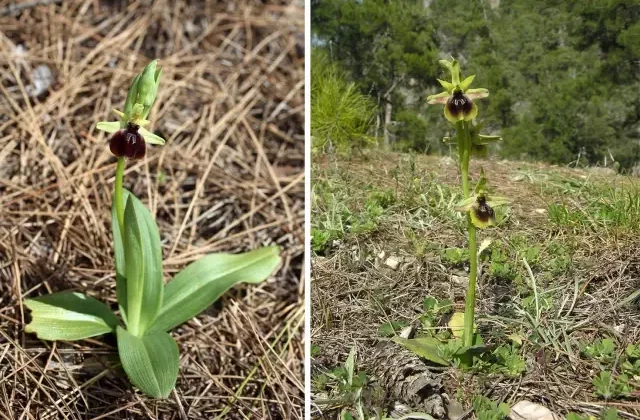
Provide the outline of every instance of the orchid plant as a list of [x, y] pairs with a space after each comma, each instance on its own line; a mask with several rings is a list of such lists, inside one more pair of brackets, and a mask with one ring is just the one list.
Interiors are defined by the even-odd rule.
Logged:
[[161, 73], [156, 60], [147, 65], [145, 69], [134, 78], [125, 101], [124, 111], [115, 111], [121, 120], [113, 122], [98, 122], [97, 128], [112, 134], [109, 145], [111, 151], [117, 158], [115, 184], [111, 217], [114, 243], [116, 292], [121, 320], [102, 302], [78, 292], [60, 292], [25, 300], [25, 304], [31, 311], [31, 321], [25, 328], [26, 332], [35, 333], [41, 340], [79, 340], [108, 333], [115, 333], [121, 364], [131, 382], [147, 395], [157, 398], [167, 397], [175, 385], [179, 369], [178, 346], [169, 331], [202, 312], [233, 286], [242, 282], [257, 284], [269, 277], [280, 263], [279, 249], [273, 246], [261, 248], [242, 254], [219, 253], [206, 256], [190, 264], [167, 284], [163, 283], [161, 239], [154, 217], [135, 195], [122, 187], [127, 159], [132, 160], [143, 159], [146, 153], [146, 143], [160, 145], [165, 144], [165, 140], [143, 128], [149, 123], [147, 118], [156, 99]]
[[469, 165], [471, 155], [485, 156], [489, 144], [501, 140], [500, 136], [481, 135], [482, 123], [474, 123], [478, 113], [478, 107], [474, 100], [488, 97], [489, 91], [483, 88], [470, 88], [475, 75], [461, 79], [459, 61], [453, 60], [440, 60], [440, 64], [451, 74], [451, 81], [437, 79], [446, 91], [427, 97], [428, 104], [443, 104], [445, 118], [456, 126], [456, 138], [445, 137], [443, 141], [457, 145], [461, 175], [463, 198], [457, 205], [457, 210], [466, 214], [470, 263], [469, 282], [465, 300], [465, 313], [453, 313], [449, 323], [454, 339], [444, 346], [437, 340], [426, 336], [410, 340], [401, 338], [394, 338], [395, 341], [435, 363], [449, 364], [441, 355], [449, 354], [463, 365], [468, 366], [472, 365], [472, 356], [483, 350], [483, 342], [474, 325], [478, 253], [476, 229], [483, 229], [495, 224], [495, 215], [494, 208], [508, 203], [504, 197], [489, 194], [484, 170], [481, 168], [479, 180], [472, 192], [469, 183]]
[[498, 136], [489, 136], [479, 134], [483, 124], [473, 124], [474, 120], [478, 114], [478, 107], [472, 100], [486, 98], [489, 94], [489, 90], [482, 88], [471, 89], [470, 86], [476, 75], [471, 75], [461, 80], [460, 67], [458, 61], [454, 59], [450, 61], [441, 59], [440, 64], [451, 73], [451, 82], [437, 79], [446, 91], [427, 97], [428, 104], [444, 104], [444, 114], [447, 120], [456, 125], [456, 139], [444, 138], [445, 142], [456, 142], [458, 150], [464, 200], [458, 204], [458, 210], [466, 213], [468, 235], [470, 264], [469, 281], [465, 302], [465, 309], [463, 323], [462, 345], [469, 348], [475, 344], [474, 335], [474, 322], [478, 251], [477, 250], [476, 229], [482, 229], [494, 224], [495, 220], [494, 208], [507, 203], [506, 199], [489, 195], [487, 188], [487, 181], [482, 168], [480, 178], [472, 194], [469, 185], [469, 164], [471, 154], [477, 154], [482, 155], [486, 154], [488, 144], [502, 139]]

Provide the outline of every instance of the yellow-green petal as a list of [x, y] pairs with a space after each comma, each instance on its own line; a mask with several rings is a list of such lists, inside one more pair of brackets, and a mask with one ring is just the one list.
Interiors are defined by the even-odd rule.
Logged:
[[427, 97], [427, 103], [430, 104], [442, 104], [446, 103], [450, 95], [449, 93], [445, 91], [446, 92], [442, 92], [435, 95], [431, 95]]
[[466, 90], [465, 94], [472, 100], [477, 99], [485, 98], [489, 96], [489, 92], [487, 89], [483, 88], [473, 88], [475, 89], [470, 89]]

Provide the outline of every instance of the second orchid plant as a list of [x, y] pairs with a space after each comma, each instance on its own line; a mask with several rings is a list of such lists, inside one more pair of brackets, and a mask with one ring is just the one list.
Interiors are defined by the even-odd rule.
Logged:
[[121, 320], [104, 303], [78, 292], [60, 292], [25, 300], [25, 304], [31, 311], [32, 321], [24, 328], [44, 340], [78, 340], [109, 333], [115, 333], [121, 364], [132, 383], [149, 396], [159, 398], [167, 397], [175, 385], [179, 369], [178, 346], [169, 331], [202, 312], [234, 285], [242, 282], [257, 284], [269, 277], [280, 263], [279, 249], [273, 246], [261, 248], [242, 254], [221, 253], [208, 255], [189, 265], [165, 285], [163, 281], [161, 240], [155, 219], [141, 201], [122, 187], [127, 159], [134, 160], [144, 158], [147, 144], [163, 145], [166, 141], [143, 127], [150, 123], [147, 119], [156, 98], [162, 70], [157, 67], [157, 61], [153, 61], [134, 78], [128, 93], [123, 112], [115, 111], [121, 121], [97, 123], [97, 128], [112, 134], [109, 146], [117, 161], [112, 213], [112, 223], [115, 259], [116, 292]]

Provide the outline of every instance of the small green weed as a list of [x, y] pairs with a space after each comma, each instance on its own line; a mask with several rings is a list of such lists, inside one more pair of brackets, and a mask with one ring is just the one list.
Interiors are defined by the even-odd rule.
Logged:
[[489, 399], [481, 395], [477, 395], [472, 397], [472, 406], [478, 420], [503, 420], [509, 415], [510, 411], [509, 405], [505, 403], [498, 403]]
[[458, 248], [446, 248], [441, 251], [440, 255], [442, 262], [458, 266], [468, 263], [469, 259], [469, 253], [468, 249]]
[[593, 379], [593, 384], [595, 388], [595, 394], [606, 399], [616, 398], [617, 397], [630, 394], [633, 390], [629, 383], [629, 379], [626, 374], [622, 374], [614, 378], [610, 371], [601, 371], [600, 374]]
[[582, 351], [585, 355], [602, 363], [607, 364], [612, 363], [615, 359], [615, 343], [613, 339], [609, 338], [605, 338], [594, 341], [591, 345], [586, 345]]
[[351, 350], [343, 366], [338, 367], [314, 377], [312, 383], [315, 393], [323, 392], [330, 397], [325, 400], [317, 400], [316, 404], [336, 408], [341, 408], [341, 413], [340, 418], [353, 418], [354, 412], [359, 420], [366, 420], [362, 395], [363, 388], [368, 384], [369, 379], [365, 372], [356, 370], [355, 347]]

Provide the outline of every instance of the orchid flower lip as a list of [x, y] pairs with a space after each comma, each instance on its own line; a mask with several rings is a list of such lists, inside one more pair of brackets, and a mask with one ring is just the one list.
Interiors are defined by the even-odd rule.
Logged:
[[493, 225], [495, 221], [495, 213], [491, 206], [487, 203], [484, 195], [479, 195], [471, 209], [471, 216], [474, 223], [478, 228], [482, 228]]
[[129, 122], [125, 128], [114, 133], [110, 140], [109, 145], [110, 150], [117, 158], [125, 157], [134, 160], [142, 159], [146, 153], [146, 144], [144, 138], [139, 132], [139, 126]]

